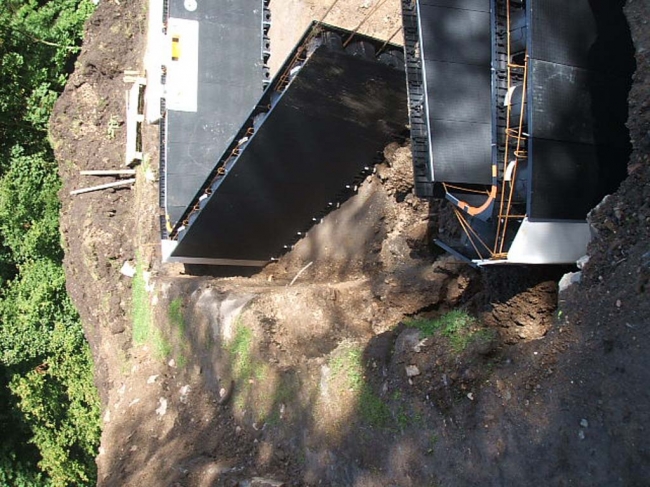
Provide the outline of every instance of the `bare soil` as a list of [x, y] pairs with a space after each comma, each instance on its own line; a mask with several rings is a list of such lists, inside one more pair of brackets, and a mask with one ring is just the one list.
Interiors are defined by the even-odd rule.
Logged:
[[[529, 267], [476, 271], [431, 248], [429, 241], [448, 222], [440, 205], [413, 197], [409, 148], [392, 145], [385, 149], [385, 161], [360, 187], [358, 193], [311, 230], [288, 254], [251, 277], [216, 278], [205, 269], [160, 265], [156, 179], [158, 137], [156, 125], [143, 127], [146, 162], [139, 168], [135, 187], [69, 197], [69, 190], [105, 181], [80, 175], [78, 170], [120, 168], [125, 140], [123, 71], [142, 69], [147, 24], [144, 0], [128, 2], [102, 1], [87, 26], [85, 42], [76, 69], [56, 107], [50, 129], [63, 181], [61, 221], [69, 292], [80, 312], [96, 364], [96, 381], [102, 400], [103, 435], [98, 460], [99, 485], [106, 486], [376, 486], [649, 485], [650, 446], [646, 429], [650, 423], [648, 334], [650, 270], [650, 64], [650, 1], [629, 0], [626, 10], [637, 50], [637, 66], [628, 122], [635, 149], [626, 182], [591, 214], [590, 220], [597, 230], [581, 280], [559, 296], [557, 282], [566, 269]], [[276, 68], [312, 18], [321, 19], [330, 0], [276, 0], [272, 6], [272, 67]], [[142, 263], [147, 272], [148, 294], [153, 316], [152, 339], [140, 345], [133, 342], [132, 279], [119, 272], [126, 261]], [[439, 330], [427, 339], [409, 324], [413, 318], [435, 318], [453, 309], [465, 309], [478, 318], [470, 327], [476, 338], [461, 348]], [[399, 26], [399, 1], [389, 0], [360, 30], [387, 39]], [[325, 21], [354, 29], [378, 2], [362, 0], [337, 4]]]

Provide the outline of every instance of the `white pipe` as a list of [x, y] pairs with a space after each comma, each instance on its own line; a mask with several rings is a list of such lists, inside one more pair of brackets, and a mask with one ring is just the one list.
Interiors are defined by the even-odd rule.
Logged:
[[120, 181], [105, 184], [76, 190], [70, 192], [70, 195], [75, 195], [95, 191], [105, 189], [133, 184], [137, 180], [134, 178], [126, 180]]
[[95, 175], [99, 176], [108, 175], [135, 175], [137, 170], [131, 169], [122, 169], [120, 170], [84, 170], [80, 171], [80, 175]]

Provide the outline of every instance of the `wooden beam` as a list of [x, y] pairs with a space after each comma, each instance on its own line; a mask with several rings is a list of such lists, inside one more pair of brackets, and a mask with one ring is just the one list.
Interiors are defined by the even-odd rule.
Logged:
[[82, 175], [109, 176], [111, 175], [115, 176], [122, 175], [136, 175], [136, 169], [121, 169], [119, 170], [84, 170], [80, 171], [81, 176]]
[[90, 192], [106, 189], [129, 185], [133, 184], [137, 180], [134, 178], [126, 180], [120, 181], [80, 189], [71, 191], [69, 195], [75, 195]]

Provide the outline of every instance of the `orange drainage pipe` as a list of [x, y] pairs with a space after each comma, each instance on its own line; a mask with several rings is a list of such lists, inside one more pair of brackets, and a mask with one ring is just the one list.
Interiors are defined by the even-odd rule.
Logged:
[[486, 200], [481, 206], [475, 207], [472, 206], [466, 202], [459, 199], [454, 196], [447, 190], [448, 186], [443, 183], [446, 193], [446, 197], [456, 206], [471, 216], [476, 216], [481, 214], [489, 208], [496, 199], [498, 186], [497, 181], [497, 167], [494, 163], [492, 166], [492, 184]]

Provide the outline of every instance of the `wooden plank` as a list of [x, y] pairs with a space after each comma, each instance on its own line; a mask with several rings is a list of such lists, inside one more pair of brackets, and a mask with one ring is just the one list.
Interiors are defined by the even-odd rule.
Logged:
[[136, 175], [136, 169], [122, 169], [116, 170], [84, 170], [80, 171], [80, 175], [94, 175], [98, 176], [111, 175], [115, 176], [120, 175]]
[[141, 101], [143, 94], [143, 88], [146, 84], [146, 78], [138, 77], [130, 89], [126, 93], [126, 106], [127, 110], [126, 125], [127, 134], [126, 149], [125, 165], [130, 166], [143, 159], [141, 148], [137, 147], [138, 134], [141, 129], [141, 125], [144, 120], [144, 113], [140, 112]]
[[112, 188], [130, 185], [134, 183], [137, 180], [134, 178], [125, 180], [89, 187], [71, 191], [69, 195], [76, 195], [95, 191]]

